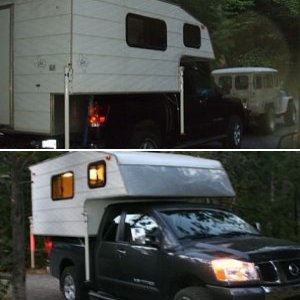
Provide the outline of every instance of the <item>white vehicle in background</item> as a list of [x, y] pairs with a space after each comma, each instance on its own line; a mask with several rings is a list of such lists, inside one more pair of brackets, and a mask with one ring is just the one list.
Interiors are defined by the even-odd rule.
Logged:
[[249, 110], [249, 121], [255, 121], [259, 123], [265, 133], [272, 133], [275, 128], [275, 118], [284, 116], [285, 125], [295, 125], [297, 114], [295, 102], [292, 97], [288, 96], [286, 92], [281, 90], [278, 71], [272, 68], [252, 67], [242, 67], [240, 68], [229, 68], [216, 70], [212, 72], [214, 78], [217, 85], [221, 87], [225, 92], [227, 94], [241, 99], [244, 105]]

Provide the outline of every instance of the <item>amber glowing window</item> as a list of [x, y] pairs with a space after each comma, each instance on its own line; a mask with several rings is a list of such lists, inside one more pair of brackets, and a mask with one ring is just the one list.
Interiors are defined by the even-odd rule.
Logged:
[[88, 168], [88, 184], [90, 188], [97, 188], [104, 187], [106, 184], [106, 165], [105, 161], [98, 161], [100, 162], [91, 163]]
[[52, 199], [56, 201], [57, 200], [65, 200], [70, 199], [74, 197], [74, 173], [72, 172], [65, 172], [65, 173], [53, 176], [52, 179]]

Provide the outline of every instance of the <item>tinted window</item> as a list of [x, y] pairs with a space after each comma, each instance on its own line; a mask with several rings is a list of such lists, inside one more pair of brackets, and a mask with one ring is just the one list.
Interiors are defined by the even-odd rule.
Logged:
[[243, 90], [248, 89], [249, 85], [249, 80], [248, 76], [237, 76], [235, 80], [235, 88], [238, 90]]
[[258, 234], [258, 232], [250, 225], [235, 215], [231, 213], [223, 211], [199, 210], [176, 210], [174, 211], [163, 211], [161, 212], [163, 216], [167, 221], [173, 229], [178, 239], [193, 238], [204, 238], [216, 236], [223, 234], [238, 233]]
[[255, 78], [255, 89], [262, 89], [263, 85], [262, 84], [262, 76], [258, 75], [256, 75]]
[[126, 21], [126, 32], [127, 44], [131, 47], [143, 48], [147, 49], [160, 50], [167, 50], [167, 27], [165, 22], [161, 20], [142, 16], [134, 14], [128, 14]]
[[117, 232], [118, 230], [118, 226], [120, 223], [121, 219], [121, 215], [119, 214], [115, 214], [115, 215], [111, 217], [107, 223], [105, 225], [103, 231], [103, 240], [106, 241], [112, 242], [116, 241]]
[[134, 243], [134, 240], [132, 234], [132, 229], [135, 228], [140, 229], [144, 229], [146, 233], [147, 238], [145, 242], [145, 245], [147, 245], [147, 241], [150, 242], [151, 237], [155, 237], [158, 234], [159, 228], [156, 222], [153, 218], [146, 214], [139, 214], [134, 213], [130, 214], [127, 214], [126, 216], [124, 230], [124, 241], [130, 243]]
[[184, 44], [186, 47], [193, 48], [198, 48], [198, 50], [201, 46], [201, 32], [199, 27], [194, 25], [189, 24], [185, 24], [184, 27], [183, 34]]
[[52, 177], [51, 184], [52, 199], [55, 200], [63, 200], [70, 199], [74, 197], [74, 173], [72, 172], [64, 172], [66, 173], [59, 174]]
[[213, 87], [213, 79], [211, 76], [211, 72], [210, 67], [208, 63], [200, 63], [194, 66], [185, 66], [184, 82], [184, 86], [185, 94], [188, 95], [203, 95], [212, 93]]
[[219, 78], [219, 83], [218, 85], [222, 88], [229, 90], [233, 89], [232, 88], [232, 77], [230, 76], [223, 76]]

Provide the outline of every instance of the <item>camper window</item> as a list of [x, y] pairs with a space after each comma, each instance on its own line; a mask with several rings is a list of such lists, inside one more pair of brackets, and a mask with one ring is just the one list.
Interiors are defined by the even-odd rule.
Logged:
[[183, 33], [184, 46], [191, 48], [195, 48], [199, 49], [201, 46], [201, 32], [199, 27], [194, 25], [188, 24], [184, 24]]
[[167, 48], [167, 26], [165, 22], [161, 20], [134, 14], [128, 14], [126, 20], [126, 36], [127, 44], [131, 47], [150, 49], [157, 50], [165, 51]]
[[90, 188], [100, 188], [105, 186], [106, 184], [106, 165], [105, 161], [99, 161], [97, 162], [96, 162], [89, 164], [88, 169], [88, 184]]
[[249, 85], [249, 80], [248, 76], [237, 76], [235, 80], [235, 88], [238, 90], [244, 90], [248, 89]]
[[74, 173], [69, 171], [62, 174], [59, 174], [52, 177], [52, 200], [56, 201], [59, 200], [63, 200], [72, 199], [74, 196]]

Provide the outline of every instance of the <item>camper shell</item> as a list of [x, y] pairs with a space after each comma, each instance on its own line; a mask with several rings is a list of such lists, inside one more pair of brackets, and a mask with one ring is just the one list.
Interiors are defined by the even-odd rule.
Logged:
[[[58, 136], [64, 134], [64, 96], [66, 92], [66, 75], [70, 100], [70, 132], [74, 134], [85, 132], [90, 96], [132, 95], [180, 93], [180, 65], [186, 60], [210, 60], [215, 58], [207, 27], [178, 6], [167, 1], [155, 0], [58, 0], [53, 1], [43, 0], [2, 0], [0, 4], [0, 66], [3, 74], [0, 78], [0, 127], [2, 132], [22, 133], [46, 136]], [[153, 22], [154, 27], [153, 40], [147, 41], [142, 45], [138, 44], [141, 26]], [[200, 40], [191, 45], [184, 40], [185, 26], [191, 26], [191, 31], [196, 28], [201, 36]], [[127, 33], [130, 28], [132, 32], [132, 37]]]
[[[180, 155], [152, 153], [120, 152], [73, 152], [38, 164], [30, 167], [32, 182], [32, 234], [43, 236], [55, 236], [78, 237], [95, 236], [98, 231], [100, 221], [106, 207], [111, 204], [121, 202], [177, 201], [181, 199], [204, 198], [233, 198], [235, 194], [226, 172], [220, 163], [216, 161]], [[53, 177], [62, 174], [73, 174], [73, 187], [72, 197], [65, 199], [53, 200]], [[106, 178], [104, 187], [94, 188], [89, 187], [89, 167], [96, 162], [104, 162], [106, 167]]]
[[216, 84], [233, 97], [239, 97], [242, 101], [245, 107], [249, 112], [250, 121], [259, 121], [264, 130], [268, 133], [274, 132], [275, 127], [275, 117], [279, 117], [284, 116], [286, 125], [294, 125], [296, 121], [296, 108], [294, 100], [292, 97], [287, 97], [281, 89], [280, 86], [280, 79], [278, 70], [272, 68], [258, 67], [240, 67], [238, 68], [229, 68], [214, 70], [212, 74], [215, 80]]

